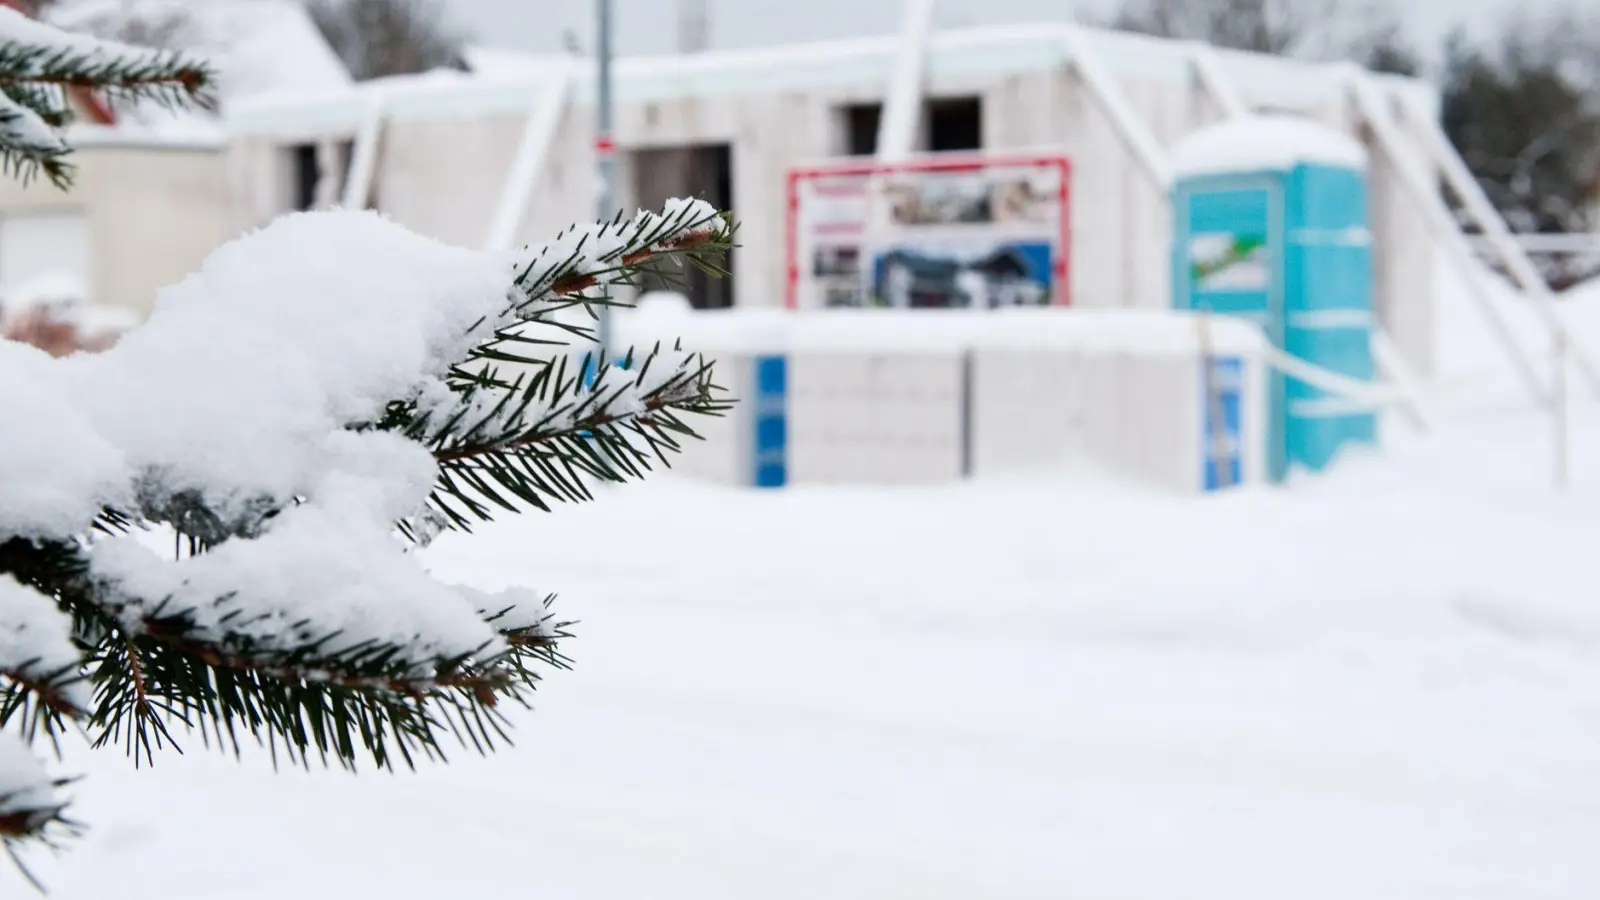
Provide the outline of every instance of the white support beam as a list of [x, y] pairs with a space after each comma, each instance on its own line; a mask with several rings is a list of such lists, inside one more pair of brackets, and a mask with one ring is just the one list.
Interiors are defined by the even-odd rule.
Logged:
[[915, 149], [920, 128], [927, 49], [933, 26], [935, 0], [905, 0], [900, 44], [890, 85], [882, 108], [876, 146], [876, 158], [886, 162], [899, 162], [910, 156]]
[[569, 99], [574, 73], [572, 64], [562, 61], [551, 68], [548, 81], [533, 94], [523, 131], [485, 237], [485, 249], [491, 251], [508, 250], [513, 246], [531, 200], [539, 175], [543, 172]]
[[1071, 65], [1081, 81], [1102, 109], [1119, 137], [1138, 161], [1142, 170], [1159, 192], [1165, 193], [1172, 185], [1173, 177], [1171, 164], [1167, 153], [1137, 114], [1113, 75], [1105, 67], [1081, 29], [1070, 25], [1064, 38]]
[[[1358, 110], [1382, 149], [1397, 169], [1401, 182], [1422, 211], [1433, 235], [1451, 254], [1463, 272], [1471, 273], [1480, 263], [1424, 166], [1417, 160], [1398, 128], [1389, 105], [1364, 70], [1351, 66], [1348, 72], [1347, 85]], [[1477, 303], [1492, 333], [1502, 346], [1533, 399], [1541, 406], [1549, 406], [1550, 396], [1537, 372], [1533, 354], [1523, 347], [1495, 304], [1483, 279], [1468, 277], [1469, 294]]]
[[1349, 404], [1350, 411], [1378, 411], [1389, 405], [1408, 405], [1411, 401], [1407, 393], [1393, 386], [1356, 379], [1311, 363], [1292, 355], [1268, 342], [1263, 347], [1262, 354], [1265, 362], [1285, 375], [1332, 395]]
[[[1528, 254], [1600, 254], [1600, 234], [1592, 233], [1555, 233], [1551, 234], [1531, 233], [1513, 233], [1512, 237]], [[1487, 251], [1493, 251], [1493, 244], [1486, 236], [1474, 235], [1469, 238], [1475, 246]]]
[[1225, 118], [1234, 119], [1249, 115], [1251, 111], [1235, 84], [1222, 69], [1219, 55], [1214, 47], [1201, 41], [1190, 44], [1190, 60], [1199, 84], [1219, 107]]
[[353, 144], [351, 160], [340, 205], [347, 209], [365, 209], [370, 199], [385, 112], [385, 98], [381, 90], [368, 87], [369, 93], [360, 126]]
[[1419, 127], [1431, 156], [1438, 165], [1448, 185], [1461, 202], [1509, 273], [1552, 332], [1552, 338], [1563, 337], [1565, 349], [1575, 367], [1583, 374], [1596, 396], [1600, 396], [1600, 367], [1596, 367], [1593, 354], [1571, 331], [1555, 310], [1552, 293], [1543, 277], [1454, 147], [1438, 122], [1419, 109], [1413, 98], [1403, 98], [1402, 107], [1409, 120]]

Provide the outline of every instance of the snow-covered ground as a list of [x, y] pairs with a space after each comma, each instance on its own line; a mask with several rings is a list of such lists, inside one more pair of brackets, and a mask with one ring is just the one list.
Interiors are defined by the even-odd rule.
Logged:
[[[731, 900], [1092, 897], [1098, 900], [1590, 900], [1600, 894], [1600, 659], [1600, 420], [1590, 405], [1580, 419], [1576, 490], [1561, 498], [1550, 492], [1546, 424], [1528, 415], [1483, 414], [1427, 440], [1398, 435], [1387, 450], [1315, 483], [1206, 500], [1176, 500], [1073, 471], [941, 488], [737, 491], [660, 478], [548, 516], [525, 516], [430, 551], [441, 577], [493, 588], [516, 582], [563, 591], [562, 611], [580, 620], [575, 671], [551, 676], [538, 711], [520, 716], [515, 749], [404, 775], [274, 772], [259, 752], [240, 763], [197, 747], [137, 773], [114, 750], [69, 760], [89, 776], [76, 811], [94, 831], [62, 859], [35, 861], [57, 900], [318, 900], [498, 897]], [[0, 873], [0, 896], [23, 892]]]

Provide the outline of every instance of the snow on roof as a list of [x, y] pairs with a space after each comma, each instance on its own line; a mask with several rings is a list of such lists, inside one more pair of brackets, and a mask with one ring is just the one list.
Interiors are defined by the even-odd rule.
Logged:
[[472, 77], [491, 79], [526, 79], [544, 74], [554, 58], [568, 58], [563, 54], [537, 54], [479, 45], [463, 48], [462, 57]]
[[[297, 0], [62, 0], [48, 9], [46, 20], [60, 27], [106, 37], [185, 51], [209, 59], [217, 71], [217, 94], [225, 108], [245, 99], [275, 91], [323, 91], [348, 89], [352, 78]], [[181, 119], [191, 119], [203, 114], [190, 110], [176, 112], [143, 105], [135, 110], [119, 110], [119, 119], [162, 129]]]
[[[742, 93], [798, 91], [829, 91], [881, 96], [889, 82], [902, 41], [896, 34], [834, 41], [678, 55], [621, 57], [614, 64], [614, 86], [619, 103], [645, 103]], [[234, 106], [228, 113], [230, 128], [247, 134], [354, 129], [361, 120], [369, 92], [382, 91], [387, 114], [396, 119], [422, 119], [526, 112], [529, 94], [554, 64], [579, 64], [572, 98], [578, 104], [594, 102], [593, 62], [554, 54], [527, 56], [528, 74], [519, 77], [509, 66], [493, 66], [496, 77], [404, 76], [367, 82], [345, 90], [278, 92]], [[929, 92], [958, 91], [1018, 74], [1059, 68], [1071, 60], [1067, 39], [1076, 27], [1059, 21], [1034, 24], [939, 31], [931, 36], [927, 56]], [[1221, 50], [1221, 64], [1250, 102], [1286, 109], [1316, 109], [1344, 96], [1343, 69], [1265, 55]], [[1084, 29], [1107, 69], [1124, 76], [1190, 82], [1190, 43], [1121, 32]], [[1437, 106], [1437, 92], [1421, 80], [1384, 75], [1385, 82], [1416, 93], [1429, 108]]]
[[1319, 122], [1289, 115], [1257, 115], [1210, 126], [1187, 136], [1174, 147], [1172, 158], [1175, 175], [1181, 177], [1265, 170], [1286, 170], [1300, 164], [1313, 163], [1348, 168], [1366, 168], [1366, 152], [1360, 143], [1346, 134]]

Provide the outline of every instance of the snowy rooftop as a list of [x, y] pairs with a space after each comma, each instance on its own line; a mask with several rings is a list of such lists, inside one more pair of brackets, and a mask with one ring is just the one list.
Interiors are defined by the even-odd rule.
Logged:
[[[515, 54], [494, 50], [485, 74], [436, 73], [377, 80], [342, 90], [279, 91], [233, 106], [229, 115], [231, 128], [248, 133], [355, 128], [370, 92], [382, 91], [388, 112], [397, 119], [526, 112], [530, 89], [557, 66], [579, 65], [575, 102], [592, 102], [592, 62], [560, 54], [527, 55], [514, 65]], [[670, 56], [623, 57], [614, 64], [617, 96], [621, 102], [645, 103], [722, 94], [806, 90], [878, 93], [888, 84], [902, 40], [893, 34], [845, 40]], [[1070, 60], [1067, 38], [1075, 27], [1058, 21], [1027, 25], [940, 31], [931, 36], [927, 60], [930, 89], [936, 92], [1017, 74], [1060, 67]], [[1219, 51], [1223, 65], [1251, 101], [1276, 107], [1301, 108], [1322, 105], [1343, 90], [1340, 68], [1250, 53]], [[1188, 43], [1119, 32], [1088, 29], [1088, 35], [1106, 67], [1124, 76], [1187, 81], [1191, 77]], [[1434, 89], [1418, 79], [1389, 79], [1418, 93], [1430, 106], [1437, 102]]]
[[472, 45], [462, 49], [463, 60], [470, 71], [471, 77], [489, 80], [500, 79], [523, 79], [544, 74], [551, 62], [560, 57], [550, 54], [537, 54], [480, 45]]
[[[217, 93], [225, 108], [257, 95], [277, 91], [347, 91], [352, 79], [297, 0], [61, 0], [46, 13], [47, 20], [63, 28], [121, 40], [182, 50], [209, 59], [217, 70]], [[201, 137], [209, 130], [196, 122], [211, 118], [195, 111], [173, 112], [150, 107], [118, 110], [119, 120], [133, 135]]]

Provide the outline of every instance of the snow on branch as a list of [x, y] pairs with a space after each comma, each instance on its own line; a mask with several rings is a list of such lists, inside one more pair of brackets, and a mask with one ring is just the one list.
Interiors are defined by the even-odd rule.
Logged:
[[52, 777], [42, 761], [32, 751], [24, 740], [12, 733], [0, 732], [0, 845], [13, 855], [20, 844], [29, 839], [53, 843], [52, 831], [76, 831], [74, 824], [62, 817], [67, 805], [60, 793], [67, 781]]
[[40, 167], [51, 173], [62, 165], [60, 161], [69, 151], [68, 146], [40, 112], [13, 99], [7, 93], [0, 93], [0, 147], [9, 151], [5, 159], [6, 174], [19, 176], [26, 182]]
[[552, 324], [577, 336], [592, 337], [590, 329], [561, 320], [560, 313], [579, 307], [594, 315], [593, 306], [611, 303], [609, 288], [638, 285], [641, 273], [666, 274], [658, 263], [670, 258], [715, 270], [712, 260], [722, 255], [731, 245], [731, 228], [715, 208], [701, 199], [669, 199], [660, 213], [640, 209], [635, 216], [570, 228], [552, 241], [532, 244], [513, 252], [511, 266], [516, 274], [513, 300], [496, 315], [476, 323], [472, 336], [486, 339], [477, 346], [468, 361], [482, 360], [523, 362], [527, 359], [507, 349], [521, 342], [517, 326], [529, 323]]
[[[149, 321], [102, 353], [53, 359], [30, 347], [0, 341], [0, 377], [19, 389], [0, 392], [0, 471], [21, 476], [0, 481], [0, 573], [28, 571], [32, 586], [0, 594], [0, 614], [29, 600], [72, 613], [96, 676], [94, 697], [71, 694], [71, 708], [91, 708], [90, 728], [144, 758], [170, 737], [167, 722], [198, 723], [204, 737], [237, 747], [247, 734], [303, 763], [313, 754], [350, 764], [363, 746], [380, 765], [435, 753], [440, 727], [484, 748], [504, 737], [495, 708], [504, 698], [524, 703], [538, 678], [529, 663], [563, 664], [548, 595], [517, 589], [493, 595], [436, 582], [410, 551], [422, 533], [463, 526], [508, 483], [516, 495], [582, 497], [581, 479], [636, 476], [692, 432], [678, 416], [720, 410], [707, 363], [682, 351], [627, 352], [615, 366], [596, 354], [574, 374], [562, 330], [546, 314], [565, 303], [608, 302], [600, 290], [638, 278], [641, 266], [708, 256], [727, 246], [729, 230], [715, 210], [697, 201], [677, 201], [664, 211], [571, 231], [554, 242], [506, 254], [475, 252], [424, 239], [368, 211], [293, 214], [219, 249], [192, 276], [160, 293]], [[156, 553], [139, 526], [170, 529], [181, 552]], [[55, 652], [36, 661], [12, 659], [21, 678], [72, 660]], [[9, 657], [0, 631], [0, 672]]]
[[138, 91], [164, 84], [172, 98], [199, 93], [211, 78], [204, 63], [170, 51], [138, 47], [124, 43], [66, 31], [31, 18], [10, 7], [0, 5], [0, 85], [28, 82], [84, 86], [115, 92]]
[[[61, 715], [79, 718], [89, 707], [90, 695], [81, 673], [82, 662], [71, 637], [71, 622], [50, 599], [7, 575], [0, 574], [0, 724], [19, 723], [24, 734], [33, 732], [40, 718]], [[49, 840], [53, 826], [68, 825], [61, 817], [66, 805], [58, 793], [63, 782], [54, 779], [19, 734], [12, 732], [0, 732], [0, 844], [13, 853], [17, 844], [25, 840]]]
[[581, 226], [565, 232], [552, 242], [531, 245], [520, 252], [518, 287], [534, 299], [576, 293], [608, 281], [607, 274], [619, 274], [658, 253], [691, 248], [711, 240], [726, 227], [716, 209], [700, 199], [669, 199], [661, 213], [641, 209], [632, 219]]
[[[90, 708], [90, 694], [80, 675], [81, 659], [71, 640], [71, 622], [50, 598], [20, 583], [9, 574], [0, 574], [0, 685], [8, 681], [10, 689], [27, 691], [36, 695], [45, 707], [59, 713], [76, 716]], [[6, 709], [0, 707], [0, 722], [9, 718]]]

